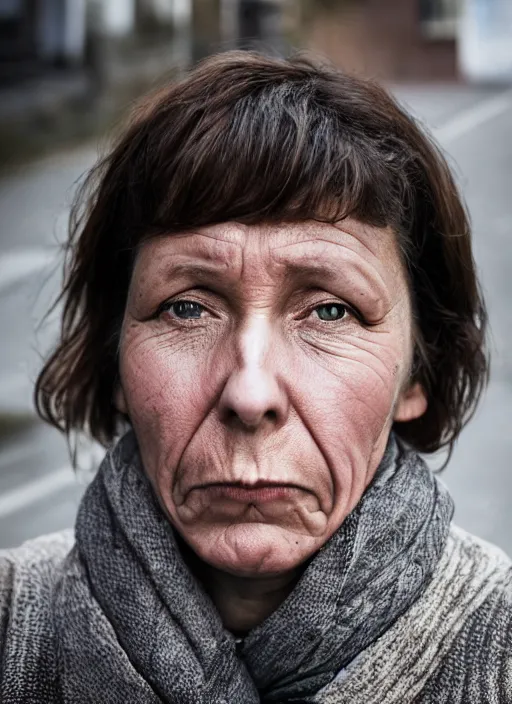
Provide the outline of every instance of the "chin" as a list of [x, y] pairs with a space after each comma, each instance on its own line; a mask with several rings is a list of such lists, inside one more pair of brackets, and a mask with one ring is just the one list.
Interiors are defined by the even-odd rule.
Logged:
[[276, 575], [295, 569], [321, 547], [323, 541], [293, 531], [279, 526], [255, 522], [234, 524], [227, 526], [209, 526], [203, 535], [187, 536], [186, 540], [200, 558], [215, 568], [239, 577], [248, 577]]

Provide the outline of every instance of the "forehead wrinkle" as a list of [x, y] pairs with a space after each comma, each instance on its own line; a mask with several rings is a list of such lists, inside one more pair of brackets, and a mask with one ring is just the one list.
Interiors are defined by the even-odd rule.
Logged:
[[333, 223], [333, 227], [339, 232], [353, 238], [366, 250], [375, 258], [379, 260], [379, 256], [365, 239], [368, 229], [371, 229], [372, 237], [366, 238], [376, 245], [383, 242], [377, 238], [376, 235], [387, 235], [393, 245], [395, 242], [395, 237], [391, 228], [378, 228], [366, 226], [358, 223], [352, 219], [348, 219], [338, 223]]
[[[196, 251], [187, 253], [213, 262], [215, 261], [224, 266], [229, 266], [236, 252], [241, 260], [244, 248], [243, 243], [237, 239], [233, 239], [220, 236], [216, 236], [212, 233], [196, 231], [192, 233], [193, 240], [187, 243], [189, 248]], [[226, 233], [224, 234], [229, 234], [229, 227]], [[201, 241], [202, 237], [206, 242]], [[200, 238], [198, 243], [196, 238]]]
[[370, 254], [372, 259], [379, 263], [381, 262], [381, 258], [364, 242], [354, 234], [336, 227], [337, 232], [347, 236], [347, 241], [354, 243], [355, 247], [349, 247], [346, 242], [342, 241], [335, 235], [331, 238], [323, 236], [315, 236], [293, 242], [289, 242], [285, 244], [274, 247], [272, 251], [275, 251], [294, 247], [301, 244], [310, 244], [321, 243], [330, 244], [348, 249], [361, 256], [361, 255], [358, 251], [358, 244], [364, 250]]
[[234, 245], [241, 246], [240, 237], [245, 237], [249, 226], [229, 221], [228, 222], [215, 224], [216, 225], [205, 226], [200, 229], [187, 229], [186, 231], [161, 235], [160, 238], [165, 239], [170, 236], [174, 239], [182, 239], [192, 237], [198, 237]]

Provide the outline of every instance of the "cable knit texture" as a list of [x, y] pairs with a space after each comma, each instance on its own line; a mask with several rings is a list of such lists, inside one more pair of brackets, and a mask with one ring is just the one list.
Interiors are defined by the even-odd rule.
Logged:
[[286, 601], [239, 645], [224, 627], [213, 604], [187, 566], [172, 527], [163, 515], [143, 472], [134, 435], [129, 432], [107, 456], [81, 502], [75, 531], [44, 537], [0, 554], [0, 699], [3, 704], [42, 702], [140, 704], [163, 702], [174, 704], [245, 704], [294, 702], [328, 704], [512, 703], [512, 575], [510, 563], [501, 551], [451, 526], [452, 503], [448, 493], [419, 457], [391, 438], [375, 478], [355, 510], [322, 549], [309, 562], [300, 580]]

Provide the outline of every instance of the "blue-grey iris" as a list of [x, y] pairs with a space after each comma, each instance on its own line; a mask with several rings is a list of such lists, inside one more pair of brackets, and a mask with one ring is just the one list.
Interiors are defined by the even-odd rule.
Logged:
[[315, 309], [319, 318], [324, 321], [331, 321], [338, 320], [344, 317], [346, 311], [346, 307], [340, 304], [324, 304], [326, 305], [319, 306]]

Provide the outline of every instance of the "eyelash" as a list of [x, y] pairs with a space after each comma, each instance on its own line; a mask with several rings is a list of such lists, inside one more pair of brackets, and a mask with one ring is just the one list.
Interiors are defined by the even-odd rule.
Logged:
[[[306, 314], [299, 319], [304, 319], [310, 316], [316, 310], [320, 308], [331, 306], [344, 308], [346, 312], [351, 315], [361, 324], [370, 328], [371, 325], [358, 310], [353, 307], [339, 301], [334, 300], [330, 300], [325, 302], [317, 304], [307, 309]], [[159, 306], [153, 318], [158, 318], [163, 312], [169, 312], [172, 306], [180, 302], [196, 304], [206, 311], [209, 309], [202, 303], [188, 298], [179, 298], [165, 301]], [[324, 323], [338, 323], [345, 320], [345, 314], [342, 318], [331, 321], [322, 321], [319, 317], [317, 322]], [[197, 320], [197, 318], [187, 319], [176, 316], [174, 319], [186, 324], [192, 320]]]

